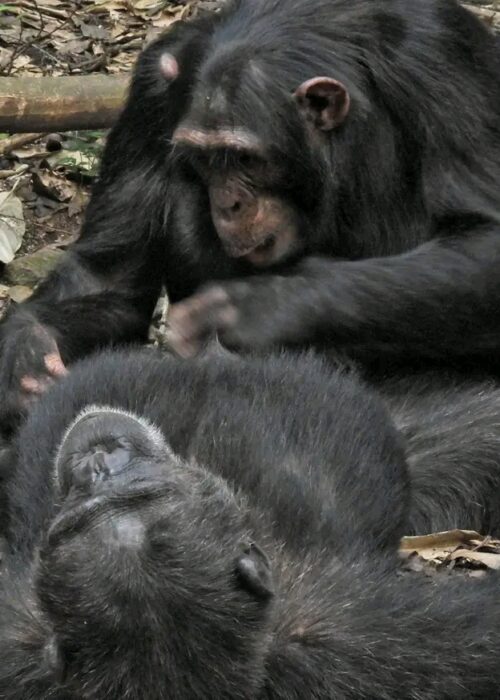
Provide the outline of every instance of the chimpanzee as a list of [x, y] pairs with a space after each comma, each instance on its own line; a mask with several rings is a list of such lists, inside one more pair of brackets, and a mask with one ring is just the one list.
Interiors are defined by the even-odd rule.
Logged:
[[128, 102], [107, 143], [99, 179], [89, 205], [81, 237], [47, 281], [4, 325], [0, 368], [4, 426], [68, 364], [97, 347], [144, 338], [163, 282], [171, 299], [172, 346], [183, 355], [192, 355], [212, 329], [226, 345], [242, 349], [327, 343], [384, 376], [398, 366], [422, 369], [434, 365], [497, 372], [500, 344], [500, 214], [498, 188], [500, 177], [500, 64], [497, 41], [484, 25], [454, 0], [237, 0], [215, 15], [179, 24], [143, 51], [136, 68]]
[[11, 494], [17, 499], [12, 532], [17, 539], [0, 582], [0, 697], [10, 700], [125, 698], [132, 700], [289, 700], [347, 698], [454, 700], [500, 697], [500, 605], [498, 577], [431, 580], [399, 572], [397, 545], [411, 518], [407, 472], [401, 439], [380, 399], [347, 373], [334, 371], [321, 359], [278, 356], [265, 359], [202, 358], [189, 363], [144, 352], [86, 360], [37, 404], [20, 432]]

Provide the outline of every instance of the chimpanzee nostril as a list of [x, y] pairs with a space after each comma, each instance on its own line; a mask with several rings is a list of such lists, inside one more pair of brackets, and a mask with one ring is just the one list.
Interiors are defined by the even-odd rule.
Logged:
[[252, 196], [241, 187], [237, 185], [226, 185], [224, 186], [216, 186], [211, 188], [210, 193], [211, 201], [212, 205], [218, 214], [223, 217], [230, 217], [241, 213], [245, 205], [251, 200]]
[[215, 206], [222, 211], [230, 211], [240, 205], [240, 200], [236, 191], [231, 188], [214, 188], [213, 194], [213, 198]]
[[110, 470], [106, 463], [106, 456], [104, 452], [97, 452], [81, 456], [72, 465], [72, 484], [78, 488], [84, 488], [89, 486], [97, 481], [106, 479], [110, 474]]
[[88, 489], [99, 482], [105, 481], [124, 472], [134, 457], [133, 450], [127, 447], [124, 443], [118, 441], [104, 445], [98, 444], [90, 446], [87, 452], [69, 454], [64, 465], [67, 471], [67, 487], [75, 486], [80, 489]]
[[122, 478], [137, 460], [154, 460], [162, 457], [167, 448], [160, 433], [143, 419], [117, 410], [96, 407], [81, 413], [69, 428], [60, 446], [56, 460], [56, 471], [62, 493], [68, 494], [72, 486], [82, 489], [92, 490], [94, 486], [109, 479]]

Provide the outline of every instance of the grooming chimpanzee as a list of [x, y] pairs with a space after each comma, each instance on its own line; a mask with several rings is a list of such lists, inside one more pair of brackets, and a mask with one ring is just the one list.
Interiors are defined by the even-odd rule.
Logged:
[[[383, 372], [395, 365], [469, 367], [497, 371], [500, 342], [500, 219], [498, 187], [500, 176], [500, 66], [498, 46], [491, 32], [453, 0], [240, 0], [215, 16], [180, 24], [145, 50], [138, 62], [127, 106], [110, 136], [81, 236], [46, 283], [4, 325], [0, 366], [3, 424], [16, 417], [26, 404], [71, 362], [98, 346], [144, 338], [160, 286], [165, 283], [172, 302], [172, 346], [182, 354], [192, 355], [208, 332], [215, 329], [224, 343], [244, 349], [324, 342]], [[222, 282], [196, 295], [197, 288], [214, 279]]]
[[19, 436], [19, 460], [11, 494], [18, 500], [11, 529], [16, 540], [0, 585], [0, 697], [10, 700], [125, 698], [132, 700], [291, 700], [345, 698], [456, 700], [499, 697], [500, 605], [497, 576], [478, 581], [399, 576], [396, 553], [399, 537], [407, 531], [409, 491], [404, 452], [382, 402], [349, 375], [335, 372], [314, 357], [235, 360], [213, 357], [185, 363], [143, 352], [83, 362], [33, 409]]

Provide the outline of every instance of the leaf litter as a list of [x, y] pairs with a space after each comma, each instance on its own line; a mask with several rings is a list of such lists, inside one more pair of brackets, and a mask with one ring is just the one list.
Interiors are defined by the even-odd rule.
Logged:
[[400, 554], [407, 570], [421, 571], [425, 568], [429, 571], [442, 571], [461, 570], [475, 577], [483, 575], [489, 570], [500, 570], [500, 540], [481, 535], [474, 531], [456, 529], [449, 531], [435, 533], [423, 536], [403, 537], [400, 544]]

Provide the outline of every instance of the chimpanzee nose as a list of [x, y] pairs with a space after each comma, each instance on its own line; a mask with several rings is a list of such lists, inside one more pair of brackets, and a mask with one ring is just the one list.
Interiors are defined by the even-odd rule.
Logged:
[[100, 483], [110, 479], [114, 479], [126, 473], [132, 461], [139, 456], [142, 460], [154, 459], [164, 444], [156, 430], [140, 419], [128, 413], [104, 408], [85, 411], [79, 416], [68, 430], [59, 450], [56, 460], [56, 471], [62, 493], [66, 495], [73, 486], [91, 492]]
[[82, 454], [76, 455], [71, 458], [71, 485], [82, 488], [90, 487], [94, 485], [98, 482], [104, 481], [118, 474], [124, 470], [130, 462], [132, 458], [131, 450], [117, 442], [114, 444], [110, 442], [106, 445], [97, 446], [95, 451], [90, 451], [86, 454]]
[[214, 207], [219, 215], [225, 218], [231, 218], [241, 213], [244, 208], [249, 204], [252, 199], [252, 195], [243, 188], [235, 184], [229, 185], [213, 187], [211, 191], [212, 206]]

